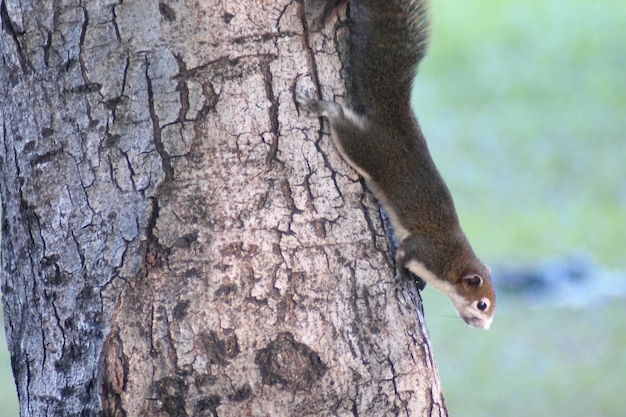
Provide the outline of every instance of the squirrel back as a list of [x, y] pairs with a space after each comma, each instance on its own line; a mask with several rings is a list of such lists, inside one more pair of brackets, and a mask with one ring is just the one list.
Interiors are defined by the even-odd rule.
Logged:
[[428, 2], [424, 0], [359, 0], [350, 2], [350, 59], [353, 78], [353, 106], [357, 112], [361, 112], [379, 121], [394, 122], [399, 118], [413, 117], [410, 105], [412, 86], [419, 63], [427, 52], [430, 34], [428, 13]]

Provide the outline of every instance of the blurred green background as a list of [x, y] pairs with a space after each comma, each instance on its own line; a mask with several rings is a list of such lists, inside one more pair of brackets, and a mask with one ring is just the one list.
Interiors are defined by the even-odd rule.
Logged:
[[466, 229], [478, 251], [489, 259], [533, 260], [581, 249], [592, 253], [606, 266], [626, 268], [625, 244], [626, 240], [626, 187], [624, 162], [626, 151], [626, 2], [615, 0], [527, 0], [523, 2], [472, 0], [433, 0], [434, 29], [432, 46], [416, 80], [414, 103], [435, 159], [451, 187]]
[[[414, 104], [434, 158], [452, 191], [463, 226], [475, 249], [488, 264], [526, 267], [577, 254], [591, 256], [599, 271], [626, 270], [626, 2], [617, 0], [528, 0], [521, 2], [498, 0], [432, 0], [434, 25], [432, 45], [416, 80]], [[590, 298], [589, 303], [563, 304], [500, 293], [495, 321], [488, 333], [464, 326], [448, 299], [428, 286], [423, 295], [427, 321], [450, 415], [466, 417], [561, 416], [575, 417], [626, 416], [626, 298]], [[596, 285], [624, 286], [624, 274], [617, 274]]]
[[[464, 227], [477, 252], [489, 264], [533, 265], [545, 259], [564, 256], [574, 252], [591, 254], [601, 268], [626, 270], [626, 140], [626, 2], [619, 0], [527, 0], [521, 3], [501, 0], [432, 0], [434, 25], [432, 46], [417, 78], [414, 104], [434, 157], [452, 191]], [[625, 299], [602, 299], [577, 307], [535, 302], [530, 298], [500, 296], [495, 321], [488, 333], [472, 329], [461, 323], [449, 301], [430, 287], [423, 293], [427, 319], [450, 415], [463, 417], [518, 416], [616, 417], [625, 415], [626, 341]], [[0, 416], [17, 417], [18, 413], [6, 344], [2, 338], [0, 346]]]

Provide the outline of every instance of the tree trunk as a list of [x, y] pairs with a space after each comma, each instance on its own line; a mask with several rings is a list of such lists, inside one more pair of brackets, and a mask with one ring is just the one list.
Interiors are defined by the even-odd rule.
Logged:
[[324, 97], [345, 96], [345, 76], [338, 52], [348, 31], [339, 23], [314, 32], [302, 3], [285, 0], [204, 2], [3, 0], [0, 9], [2, 19], [0, 83], [1, 97], [0, 191], [3, 205], [1, 271], [6, 330], [22, 416], [387, 416], [447, 416], [415, 285], [395, 282], [392, 261], [377, 205], [356, 175], [339, 157], [317, 120], [300, 117], [293, 102], [295, 88], [319, 89]]

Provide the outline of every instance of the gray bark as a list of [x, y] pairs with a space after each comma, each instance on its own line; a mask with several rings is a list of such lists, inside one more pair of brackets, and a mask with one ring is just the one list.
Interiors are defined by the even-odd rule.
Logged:
[[318, 121], [299, 117], [292, 98], [296, 88], [318, 88], [324, 97], [345, 96], [345, 73], [338, 54], [347, 31], [334, 24], [319, 32], [311, 31], [301, 3], [289, 1], [167, 2], [143, 1], [59, 1], [5, 0], [1, 2], [0, 133], [0, 194], [2, 198], [1, 276], [6, 330], [22, 416], [242, 416], [447, 415], [415, 285], [394, 281], [393, 266], [377, 206], [357, 176], [339, 157]]

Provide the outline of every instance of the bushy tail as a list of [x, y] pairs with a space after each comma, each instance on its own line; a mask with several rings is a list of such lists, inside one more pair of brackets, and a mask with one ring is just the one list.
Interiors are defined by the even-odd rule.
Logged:
[[349, 16], [351, 22], [350, 55], [350, 67], [354, 78], [353, 105], [358, 112], [366, 114], [374, 118], [391, 122], [399, 117], [406, 118], [406, 113], [411, 111], [410, 102], [412, 83], [416, 74], [417, 66], [427, 51], [429, 38], [428, 0], [350, 0]]

